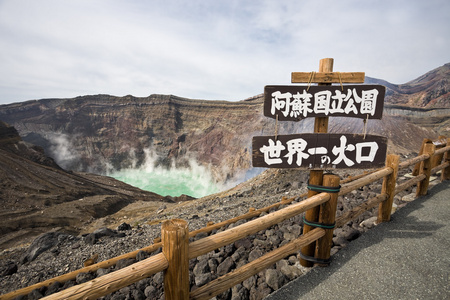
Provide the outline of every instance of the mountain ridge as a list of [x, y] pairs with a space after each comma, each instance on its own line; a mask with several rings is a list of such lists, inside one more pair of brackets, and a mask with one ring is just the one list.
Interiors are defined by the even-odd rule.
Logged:
[[381, 79], [366, 77], [366, 83], [374, 83], [381, 84], [387, 87], [386, 98], [385, 104], [400, 105], [422, 108], [450, 108], [450, 63], [447, 63], [426, 73], [419, 77], [404, 84], [393, 84]]

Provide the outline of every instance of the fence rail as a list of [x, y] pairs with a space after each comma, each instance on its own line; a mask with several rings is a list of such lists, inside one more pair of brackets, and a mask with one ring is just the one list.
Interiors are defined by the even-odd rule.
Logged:
[[[334, 222], [335, 217], [337, 196], [341, 196], [383, 178], [381, 193], [342, 215], [335, 221], [338, 228], [378, 205], [378, 222], [389, 221], [394, 195], [412, 186], [417, 185], [416, 196], [425, 195], [427, 191], [431, 174], [441, 171], [441, 181], [450, 179], [450, 139], [445, 139], [446, 143], [442, 143], [443, 137], [440, 137], [440, 144], [436, 145], [429, 139], [424, 140], [419, 156], [400, 163], [398, 155], [388, 155], [385, 167], [366, 174], [359, 175], [342, 181], [342, 186], [339, 193], [320, 193], [295, 204], [290, 204], [296, 199], [305, 197], [306, 193], [290, 199], [284, 197], [280, 202], [261, 209], [252, 209], [247, 213], [238, 217], [205, 227], [189, 233], [186, 221], [176, 219], [167, 221], [162, 225], [161, 241], [157, 241], [152, 245], [36, 284], [1, 296], [0, 299], [13, 299], [19, 296], [28, 294], [34, 289], [50, 285], [57, 281], [61, 283], [75, 278], [78, 273], [91, 272], [114, 265], [120, 260], [126, 258], [135, 258], [139, 251], [152, 252], [162, 247], [163, 252], [119, 270], [48, 296], [42, 299], [94, 299], [111, 293], [164, 270], [165, 299], [208, 299], [215, 296], [272, 265], [281, 259], [312, 243], [317, 243], [315, 258], [319, 260], [328, 258], [330, 254], [331, 241], [333, 229], [316, 228], [288, 243], [239, 268], [232, 271], [191, 292], [189, 290], [188, 261], [192, 259], [243, 238], [305, 212], [316, 207], [321, 207], [321, 223]], [[240, 220], [248, 220], [286, 204], [290, 205], [235, 227], [189, 243], [188, 238], [203, 232], [209, 232]], [[414, 164], [413, 178], [401, 183], [397, 183], [398, 170], [412, 166]], [[339, 177], [325, 173], [324, 182], [330, 182], [332, 186], [339, 185]]]

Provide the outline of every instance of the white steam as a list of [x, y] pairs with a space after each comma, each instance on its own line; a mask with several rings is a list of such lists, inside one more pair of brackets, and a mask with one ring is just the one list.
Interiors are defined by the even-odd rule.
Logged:
[[[248, 170], [235, 171], [236, 173], [231, 178], [222, 174], [232, 174], [231, 170], [224, 166], [217, 168], [200, 164], [194, 157], [196, 155], [186, 155], [182, 158], [178, 158], [177, 163], [173, 159], [169, 165], [161, 165], [162, 160], [168, 162], [150, 149], [144, 149], [144, 159], [140, 158], [136, 155], [136, 150], [130, 149], [127, 154], [126, 163], [129, 167], [118, 169], [114, 168], [111, 161], [100, 155], [95, 155], [91, 161], [95, 165], [84, 165], [81, 161], [82, 156], [78, 153], [69, 135], [61, 133], [51, 133], [46, 136], [51, 144], [50, 151], [53, 158], [63, 169], [82, 170], [95, 173], [102, 173], [144, 190], [151, 191], [164, 196], [168, 195], [176, 197], [185, 194], [197, 198], [225, 190], [232, 187], [257, 175], [261, 172], [260, 168], [252, 168]], [[221, 182], [216, 178], [227, 178], [225, 182]]]
[[67, 134], [59, 133], [51, 133], [48, 137], [51, 144], [50, 151], [51, 151], [51, 155], [58, 165], [65, 169], [69, 168], [81, 158], [74, 149], [74, 147], [70, 141]]

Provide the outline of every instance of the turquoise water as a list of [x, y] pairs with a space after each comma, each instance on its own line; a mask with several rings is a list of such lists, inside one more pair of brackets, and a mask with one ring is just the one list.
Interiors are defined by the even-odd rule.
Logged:
[[183, 194], [198, 198], [221, 191], [221, 185], [214, 182], [210, 169], [203, 166], [198, 165], [195, 160], [189, 161], [188, 167], [177, 168], [173, 166], [168, 169], [161, 167], [155, 167], [155, 157], [150, 153], [146, 153], [146, 160], [143, 166], [109, 172], [108, 175], [114, 178], [139, 188], [156, 193], [163, 196], [179, 196]]
[[218, 192], [219, 190], [217, 186], [210, 180], [205, 178], [199, 174], [195, 174], [187, 169], [174, 169], [155, 172], [149, 172], [139, 169], [128, 169], [120, 171], [108, 175], [133, 186], [165, 196], [169, 195], [174, 197], [184, 194], [197, 198]]

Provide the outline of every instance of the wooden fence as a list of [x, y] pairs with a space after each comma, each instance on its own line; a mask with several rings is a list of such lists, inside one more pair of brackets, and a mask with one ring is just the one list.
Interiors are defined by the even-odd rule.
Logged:
[[[314, 258], [320, 261], [330, 258], [331, 241], [334, 229], [318, 227], [251, 262], [222, 276], [191, 292], [189, 288], [189, 260], [197, 257], [251, 235], [316, 207], [320, 207], [319, 222], [326, 224], [336, 223], [337, 228], [353, 220], [368, 210], [378, 206], [378, 222], [385, 222], [390, 220], [394, 195], [412, 186], [417, 185], [416, 196], [426, 195], [431, 175], [441, 171], [441, 181], [450, 179], [450, 139], [440, 137], [439, 143], [434, 143], [430, 140], [424, 140], [419, 156], [401, 163], [398, 155], [387, 155], [386, 166], [375, 171], [341, 181], [338, 176], [331, 174], [324, 174], [323, 185], [331, 189], [341, 186], [339, 192], [323, 192], [297, 203], [291, 204], [296, 198], [283, 198], [280, 202], [261, 209], [252, 209], [247, 213], [238, 217], [205, 227], [189, 233], [186, 220], [175, 219], [164, 222], [161, 229], [161, 240], [145, 248], [116, 257], [36, 284], [1, 296], [0, 299], [13, 299], [22, 295], [26, 295], [35, 289], [50, 285], [57, 281], [61, 283], [74, 279], [78, 273], [92, 272], [115, 265], [120, 259], [135, 258], [139, 251], [152, 252], [162, 247], [161, 253], [116, 271], [48, 296], [42, 299], [94, 299], [111, 293], [164, 270], [164, 285], [165, 299], [210, 299], [274, 264], [285, 257], [298, 252], [301, 248], [313, 243], [317, 243]], [[368, 200], [361, 205], [335, 219], [337, 198], [383, 178], [381, 193]], [[203, 232], [209, 232], [240, 220], [247, 219], [257, 218], [232, 228], [189, 243], [189, 238]], [[398, 170], [414, 165], [414, 177], [402, 183], [397, 183]], [[274, 212], [258, 217], [263, 213], [285, 204], [289, 205]]]

